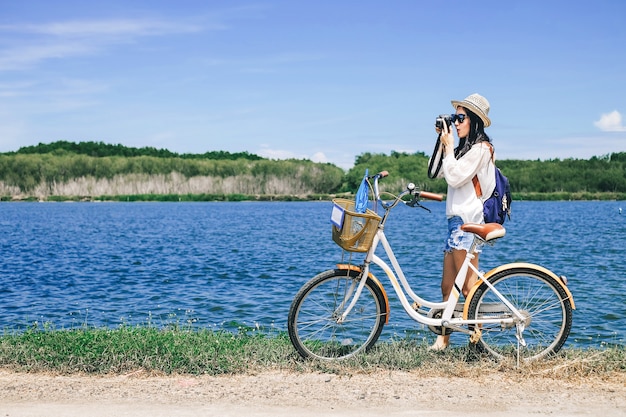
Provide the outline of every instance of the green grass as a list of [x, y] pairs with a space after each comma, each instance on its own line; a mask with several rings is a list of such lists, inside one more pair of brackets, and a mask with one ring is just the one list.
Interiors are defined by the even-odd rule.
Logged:
[[80, 372], [85, 373], [123, 373], [139, 369], [164, 373], [216, 374], [245, 372], [251, 363], [270, 362], [287, 353], [287, 342], [280, 337], [272, 339], [259, 335], [250, 336], [243, 334], [238, 335], [223, 331], [200, 330], [196, 331], [178, 329], [162, 330], [152, 327], [122, 327], [118, 329], [28, 330], [20, 334], [6, 334], [0, 338], [0, 366], [26, 371], [48, 371], [64, 373]]
[[[497, 362], [487, 358], [471, 359], [467, 347], [456, 347], [441, 353], [427, 351], [426, 342], [408, 339], [380, 342], [369, 352], [344, 361], [332, 362], [304, 360], [298, 356], [284, 332], [265, 332], [243, 327], [238, 334], [222, 331], [176, 328], [159, 329], [151, 326], [123, 326], [117, 329], [99, 328], [87, 328], [64, 330], [34, 328], [19, 332], [6, 331], [0, 338], [0, 367], [19, 372], [49, 372], [59, 374], [124, 374], [140, 370], [154, 374], [246, 374], [272, 370], [338, 373], [372, 372], [382, 370], [418, 371], [430, 375], [468, 376], [487, 371], [520, 372], [520, 368], [513, 364]], [[613, 346], [601, 350], [564, 349], [556, 357], [522, 366], [524, 375], [538, 374], [562, 378], [594, 376], [605, 378], [624, 378], [626, 374], [626, 352], [623, 346]]]

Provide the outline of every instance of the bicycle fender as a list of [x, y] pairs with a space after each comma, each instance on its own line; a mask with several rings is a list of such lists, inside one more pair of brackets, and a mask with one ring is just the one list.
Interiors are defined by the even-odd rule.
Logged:
[[[576, 309], [573, 296], [568, 288], [558, 276], [546, 268], [539, 265], [528, 263], [518, 262], [520, 263], [512, 263], [499, 266], [491, 270], [484, 274], [486, 280], [495, 274], [508, 269], [524, 268], [534, 270], [550, 276], [563, 288], [571, 304], [572, 309]], [[483, 281], [479, 279], [476, 283], [470, 290], [466, 299], [463, 312], [463, 318], [467, 320], [468, 316], [469, 301], [468, 303], [467, 300], [471, 300], [474, 294], [482, 282]]]
[[[369, 272], [368, 276], [374, 283], [379, 288], [383, 295], [385, 304], [386, 312], [385, 324], [388, 324], [389, 320], [390, 313], [388, 297], [386, 292], [380, 281], [370, 272]], [[347, 264], [337, 264], [338, 269], [346, 270], [350, 270], [359, 272], [363, 269], [357, 265]]]

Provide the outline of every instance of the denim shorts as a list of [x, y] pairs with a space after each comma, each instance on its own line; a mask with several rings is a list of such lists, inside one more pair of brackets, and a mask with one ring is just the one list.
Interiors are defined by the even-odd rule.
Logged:
[[[465, 232], [461, 230], [461, 227], [464, 223], [461, 217], [457, 216], [448, 218], [448, 234], [445, 243], [444, 252], [451, 252], [453, 249], [469, 251], [474, 239], [474, 234]], [[482, 244], [478, 244], [476, 249], [478, 253], [482, 251]]]

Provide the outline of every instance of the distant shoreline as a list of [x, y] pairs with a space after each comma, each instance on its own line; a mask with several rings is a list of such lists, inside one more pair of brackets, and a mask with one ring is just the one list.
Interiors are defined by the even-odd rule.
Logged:
[[[330, 201], [335, 197], [352, 198], [353, 194], [317, 194], [295, 195], [274, 195], [260, 194], [256, 195], [242, 194], [143, 194], [121, 195], [101, 195], [97, 196], [83, 195], [51, 196], [46, 197], [22, 194], [18, 195], [0, 196], [0, 202], [213, 202], [272, 201], [281, 202], [304, 201]], [[612, 192], [598, 193], [578, 192], [574, 193], [566, 192], [541, 193], [534, 192], [530, 193], [513, 193], [513, 201], [626, 201], [626, 193], [618, 193]]]

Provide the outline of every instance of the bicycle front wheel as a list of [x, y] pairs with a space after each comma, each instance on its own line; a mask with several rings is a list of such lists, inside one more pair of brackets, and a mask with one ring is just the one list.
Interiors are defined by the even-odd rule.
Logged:
[[343, 314], [355, 295], [361, 276], [359, 271], [335, 269], [323, 272], [306, 283], [298, 293], [291, 305], [288, 320], [288, 332], [292, 343], [302, 357], [329, 360], [346, 358], [369, 349], [377, 340], [385, 323], [387, 311], [384, 295], [378, 284], [368, 277], [358, 300], [346, 318], [342, 319]]
[[[479, 327], [482, 333], [477, 347], [487, 351], [497, 358], [518, 357], [524, 361], [533, 361], [557, 353], [566, 341], [572, 327], [572, 306], [568, 294], [560, 283], [556, 282], [555, 278], [541, 271], [530, 268], [521, 267], [504, 270], [489, 278], [489, 282], [525, 316], [522, 322], [524, 329], [521, 333], [522, 339], [518, 340], [518, 327], [514, 324], [483, 324]], [[493, 318], [512, 318], [513, 314], [484, 282], [477, 290], [470, 300], [468, 314], [470, 319]]]

